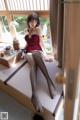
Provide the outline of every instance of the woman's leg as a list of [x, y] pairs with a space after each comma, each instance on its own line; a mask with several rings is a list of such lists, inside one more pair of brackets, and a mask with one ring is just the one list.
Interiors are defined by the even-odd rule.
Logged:
[[43, 110], [42, 106], [40, 102], [36, 91], [37, 91], [36, 86], [37, 81], [36, 83], [37, 75], [37, 67], [31, 53], [26, 55], [30, 68], [30, 77], [32, 89], [32, 99], [31, 99], [34, 106], [36, 110], [42, 112]]
[[42, 53], [40, 52], [34, 52], [33, 55], [33, 57], [36, 63], [39, 67], [44, 75], [46, 77], [49, 89], [49, 92], [52, 99], [54, 97], [54, 93], [52, 87], [56, 89], [54, 84], [51, 79], [49, 75], [46, 67], [42, 58]]

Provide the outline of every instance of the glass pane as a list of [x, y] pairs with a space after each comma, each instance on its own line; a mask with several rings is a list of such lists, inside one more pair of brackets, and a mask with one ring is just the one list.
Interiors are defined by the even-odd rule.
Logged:
[[23, 32], [26, 27], [26, 21], [27, 17], [25, 16], [15, 16], [14, 18], [14, 22], [15, 20], [17, 24], [16, 26], [17, 32]]
[[17, 36], [18, 39], [20, 43], [21, 48], [25, 47], [25, 39], [24, 41], [25, 32], [26, 26], [27, 28], [26, 21], [27, 17], [25, 16], [15, 16], [14, 19], [14, 21], [13, 21], [15, 25]]
[[42, 36], [46, 50], [47, 53], [50, 54], [52, 53], [52, 44], [51, 39], [50, 26], [50, 22], [48, 18], [47, 19], [42, 17], [40, 17], [40, 20], [42, 32]]
[[9, 31], [8, 23], [7, 18], [6, 16], [0, 16], [0, 21], [2, 22], [3, 26], [3, 30], [4, 32]]
[[5, 16], [0, 16], [0, 42], [9, 42], [11, 40], [11, 36], [10, 36], [8, 24], [7, 17]]

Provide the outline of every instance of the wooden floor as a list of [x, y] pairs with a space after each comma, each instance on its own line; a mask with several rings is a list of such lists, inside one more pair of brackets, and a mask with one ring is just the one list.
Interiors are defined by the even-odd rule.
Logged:
[[32, 120], [33, 113], [28, 109], [26, 108], [18, 102], [12, 97], [8, 95], [2, 91], [0, 91], [0, 112], [8, 112], [8, 120]]
[[[1, 81], [0, 84], [0, 88], [11, 96], [12, 96], [19, 102], [24, 105], [31, 110], [35, 112], [34, 108], [31, 102], [32, 91], [31, 86], [29, 74], [30, 70], [29, 72], [29, 67], [27, 63], [23, 66], [14, 74], [15, 70], [21, 66], [24, 62], [20, 63], [18, 63], [17, 67], [13, 69], [13, 68], [8, 69], [2, 66], [0, 68], [1, 68], [0, 75], [1, 76], [0, 81]], [[50, 115], [55, 115], [61, 100], [62, 100], [62, 93], [63, 89], [61, 85], [56, 84], [55, 79], [55, 75], [57, 71], [58, 73], [59, 69], [57, 66], [55, 61], [52, 63], [50, 63], [46, 62], [45, 64], [48, 70], [49, 74], [55, 85], [57, 89], [57, 91], [54, 90], [55, 94], [55, 95], [54, 99], [51, 99], [49, 93], [45, 77], [43, 75], [39, 69], [38, 68], [37, 79], [37, 92], [41, 103], [44, 108], [44, 110], [45, 112], [41, 114], [47, 115], [48, 113], [48, 117]], [[4, 85], [4, 81], [7, 80], [7, 85]], [[13, 74], [13, 76], [11, 76], [12, 74]]]

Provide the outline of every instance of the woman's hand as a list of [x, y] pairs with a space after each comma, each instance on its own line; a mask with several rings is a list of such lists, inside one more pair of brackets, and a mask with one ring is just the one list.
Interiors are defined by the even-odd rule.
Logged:
[[45, 58], [44, 58], [46, 62], [53, 62], [54, 58], [53, 60], [53, 56], [47, 56], [49, 55], [45, 56]]

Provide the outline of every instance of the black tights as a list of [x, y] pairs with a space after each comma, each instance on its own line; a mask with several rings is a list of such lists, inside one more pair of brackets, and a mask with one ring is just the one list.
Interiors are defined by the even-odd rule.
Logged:
[[32, 54], [33, 57], [36, 64], [40, 69], [44, 75], [47, 81], [48, 86], [51, 98], [53, 98], [54, 95], [53, 94], [51, 84], [55, 89], [55, 86], [51, 79], [49, 75], [46, 67], [42, 58], [42, 53], [40, 52], [36, 52]]
[[42, 106], [40, 102], [36, 91], [38, 90], [36, 90], [37, 76], [37, 68], [38, 66], [44, 75], [47, 81], [48, 86], [50, 95], [52, 99], [54, 97], [54, 93], [53, 92], [52, 87], [55, 88], [55, 86], [52, 81], [48, 73], [47, 69], [45, 65], [42, 57], [42, 53], [40, 52], [33, 52], [35, 53], [31, 53], [26, 55], [28, 62], [30, 66], [30, 75], [32, 90], [32, 102], [36, 110], [42, 112], [43, 110]]

